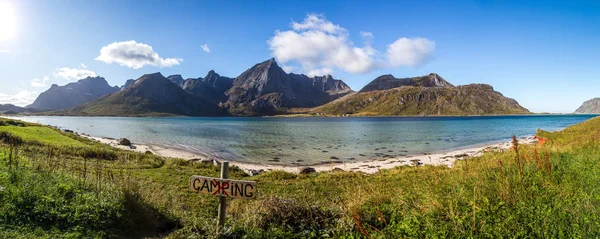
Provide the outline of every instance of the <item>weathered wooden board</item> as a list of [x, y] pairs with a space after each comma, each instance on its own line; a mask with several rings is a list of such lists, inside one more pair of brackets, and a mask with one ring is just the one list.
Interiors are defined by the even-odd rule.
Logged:
[[252, 181], [233, 180], [208, 177], [195, 175], [190, 177], [190, 185], [191, 189], [199, 193], [220, 196], [235, 198], [250, 199], [256, 197], [256, 182]]

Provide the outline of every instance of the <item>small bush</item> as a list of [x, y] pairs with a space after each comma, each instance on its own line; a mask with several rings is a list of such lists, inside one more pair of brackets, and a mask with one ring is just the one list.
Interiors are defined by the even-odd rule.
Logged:
[[23, 144], [23, 140], [19, 137], [7, 132], [0, 132], [0, 142], [13, 145], [19, 145]]
[[256, 222], [258, 227], [266, 230], [272, 227], [278, 227], [293, 231], [294, 232], [301, 232], [306, 230], [313, 231], [320, 231], [332, 227], [336, 220], [340, 216], [314, 205], [303, 205], [294, 199], [289, 199], [277, 197], [273, 197], [261, 201], [258, 211], [259, 218]]
[[364, 203], [357, 208], [354, 217], [357, 227], [360, 225], [375, 228], [380, 230], [387, 226], [388, 222], [394, 214], [394, 206], [390, 204], [390, 199], [386, 199], [382, 201], [380, 200], [369, 200]]
[[5, 121], [5, 124], [8, 125], [21, 127], [25, 127], [26, 126], [25, 123], [18, 121], [10, 120]]

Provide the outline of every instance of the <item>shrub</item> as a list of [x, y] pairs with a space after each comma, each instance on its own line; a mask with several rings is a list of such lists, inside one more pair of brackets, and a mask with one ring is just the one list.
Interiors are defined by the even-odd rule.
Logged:
[[271, 227], [277, 227], [284, 228], [293, 232], [301, 232], [306, 230], [313, 231], [320, 231], [332, 227], [339, 215], [338, 215], [314, 205], [303, 205], [294, 199], [290, 199], [277, 197], [273, 197], [261, 200], [258, 212], [259, 217], [256, 222], [257, 226], [265, 230], [269, 229]]
[[0, 142], [13, 145], [19, 145], [23, 144], [23, 140], [19, 137], [7, 132], [0, 132]]

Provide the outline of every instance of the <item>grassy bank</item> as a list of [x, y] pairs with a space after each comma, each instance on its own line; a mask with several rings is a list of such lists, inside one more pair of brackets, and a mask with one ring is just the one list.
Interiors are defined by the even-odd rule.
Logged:
[[[470, 237], [595, 238], [600, 236], [600, 118], [595, 118], [557, 133], [539, 131], [538, 135], [549, 140], [542, 146], [516, 146], [516, 150], [488, 153], [480, 157], [459, 161], [454, 168], [436, 167], [400, 167], [370, 175], [348, 172], [338, 172], [298, 175], [277, 171], [251, 177], [234, 168], [230, 172], [230, 178], [258, 181], [259, 194], [255, 200], [229, 200], [225, 238], [316, 238], [323, 237], [346, 238], [413, 238], [436, 237], [441, 238]], [[129, 238], [144, 237], [197, 238], [214, 237], [218, 201], [216, 197], [194, 194], [187, 186], [190, 175], [218, 176], [219, 170], [215, 166], [119, 150], [44, 126], [0, 119], [0, 237], [114, 237]]]

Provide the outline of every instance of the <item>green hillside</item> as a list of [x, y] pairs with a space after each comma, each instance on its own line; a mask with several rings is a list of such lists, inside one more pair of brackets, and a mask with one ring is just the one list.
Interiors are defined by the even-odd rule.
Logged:
[[420, 87], [404, 86], [392, 89], [366, 92], [361, 92], [329, 103], [313, 110], [314, 113], [322, 113], [332, 115], [344, 115], [346, 114], [364, 116], [388, 116], [411, 115], [411, 116], [424, 115], [434, 116], [441, 115], [481, 115], [504, 114], [526, 114], [530, 112], [518, 104], [515, 100], [505, 97], [488, 85], [478, 84], [473, 84], [464, 86], [450, 87]]

